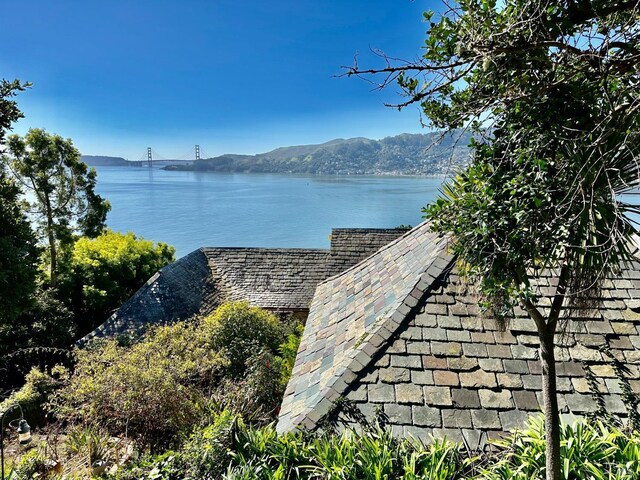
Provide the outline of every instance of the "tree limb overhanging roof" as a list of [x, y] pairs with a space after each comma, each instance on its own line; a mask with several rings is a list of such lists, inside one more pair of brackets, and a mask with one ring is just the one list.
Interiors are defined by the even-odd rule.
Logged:
[[[447, 250], [448, 239], [429, 232], [429, 223], [423, 223], [354, 267], [321, 283], [316, 290], [292, 374], [281, 408], [277, 430], [282, 433], [299, 427], [313, 429], [341, 395], [351, 400], [367, 416], [373, 415], [376, 408], [384, 408], [395, 431], [420, 438], [430, 435], [445, 436], [479, 447], [497, 432], [524, 426], [529, 413], [539, 411], [541, 370], [537, 349], [539, 343], [535, 324], [524, 310], [516, 308], [506, 331], [491, 317], [482, 315], [475, 290], [460, 279], [455, 260]], [[617, 413], [625, 412], [610, 361], [614, 356], [628, 368], [628, 378], [633, 392], [640, 393], [640, 255], [638, 237], [634, 241], [633, 261], [610, 278], [603, 279], [601, 296], [566, 308], [561, 331], [556, 336], [559, 379], [559, 396], [565, 414], [582, 415], [594, 411], [595, 401], [586, 388], [585, 372], [590, 368], [600, 376], [598, 390], [605, 395], [606, 404]], [[535, 281], [543, 304], [550, 305], [556, 279], [552, 272], [547, 272]]]

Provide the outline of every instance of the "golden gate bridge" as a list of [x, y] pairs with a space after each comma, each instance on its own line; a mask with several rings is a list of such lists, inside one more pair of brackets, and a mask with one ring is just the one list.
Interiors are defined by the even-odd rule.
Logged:
[[151, 147], [147, 147], [147, 151], [136, 160], [128, 160], [136, 166], [144, 166], [151, 167], [155, 164], [161, 164], [166, 165], [172, 162], [179, 162], [180, 164], [191, 163], [202, 158], [209, 158], [200, 147], [200, 145], [195, 145], [194, 150], [190, 150], [180, 156], [168, 158], [161, 155]]

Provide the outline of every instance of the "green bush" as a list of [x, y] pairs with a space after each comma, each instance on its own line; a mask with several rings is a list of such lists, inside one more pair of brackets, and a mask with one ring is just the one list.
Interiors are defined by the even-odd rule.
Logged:
[[240, 378], [245, 374], [248, 360], [259, 351], [263, 350], [276, 355], [281, 344], [284, 340], [283, 326], [276, 316], [257, 307], [252, 307], [246, 302], [229, 302], [217, 308], [215, 312], [205, 320], [206, 330], [210, 331], [211, 346], [228, 360], [227, 374], [234, 378]]
[[285, 388], [291, 375], [295, 362], [302, 335], [304, 331], [304, 325], [298, 324], [293, 327], [293, 332], [288, 334], [286, 339], [279, 347], [279, 352], [282, 359], [282, 376], [281, 381]]
[[67, 429], [64, 444], [67, 455], [87, 454], [90, 464], [98, 460], [109, 460], [111, 456], [111, 451], [110, 438], [106, 433], [95, 427], [72, 426], [71, 428]]
[[229, 303], [221, 306], [209, 318], [152, 328], [137, 342], [120, 342], [116, 339], [96, 342], [77, 352], [77, 361], [73, 375], [53, 399], [54, 412], [61, 418], [76, 424], [90, 424], [103, 428], [112, 435], [127, 434], [153, 450], [179, 445], [180, 437], [226, 409], [243, 416], [248, 422], [261, 425], [273, 420], [282, 398], [289, 367], [284, 367], [285, 362], [277, 355], [281, 344], [295, 344], [295, 337], [285, 338], [284, 328], [274, 315], [244, 303]]
[[77, 325], [77, 334], [82, 337], [104, 321], [129, 298], [158, 270], [175, 260], [175, 249], [164, 243], [157, 243], [137, 237], [131, 232], [125, 234], [106, 230], [95, 238], [81, 237], [74, 244], [72, 250], [62, 257], [60, 268], [61, 272], [58, 290], [59, 297], [65, 301], [74, 314]]
[[228, 410], [241, 417], [247, 422], [256, 426], [265, 425], [277, 419], [277, 412], [280, 406], [286, 384], [282, 384], [283, 372], [283, 360], [265, 351], [260, 351], [246, 361], [247, 369], [244, 378], [240, 379], [225, 378], [213, 393], [212, 398], [216, 411]]
[[230, 461], [230, 454], [233, 444], [234, 429], [238, 418], [227, 411], [223, 411], [212, 424], [194, 433], [185, 444], [181, 452], [180, 460], [183, 467], [183, 480], [211, 480], [219, 478], [220, 473], [226, 471]]
[[[374, 423], [361, 432], [348, 428], [338, 433], [314, 433], [298, 431], [278, 436], [272, 424], [262, 428], [249, 427], [238, 417], [224, 411], [209, 427], [194, 432], [181, 450], [159, 457], [145, 457], [135, 465], [119, 473], [117, 479], [192, 480], [200, 479], [255, 480], [310, 480], [329, 479], [352, 480], [503, 480], [545, 479], [544, 429], [540, 418], [532, 419], [528, 428], [509, 437], [500, 443], [498, 453], [475, 456], [463, 451], [461, 445], [442, 440], [432, 439], [430, 444], [424, 445], [414, 439], [397, 439], [387, 430]], [[638, 480], [640, 476], [640, 439], [636, 433], [630, 434], [603, 424], [580, 422], [562, 427], [563, 480]]]
[[177, 451], [169, 451], [159, 455], [145, 455], [136, 462], [121, 469], [113, 476], [114, 480], [136, 480], [140, 479], [159, 480], [210, 480], [217, 479], [226, 471], [230, 461], [234, 438], [234, 430], [239, 419], [227, 411], [222, 411], [209, 426], [196, 429], [185, 442], [181, 450]]
[[118, 470], [113, 474], [107, 477], [114, 480], [183, 480], [184, 473], [182, 465], [180, 461], [180, 454], [172, 449], [161, 454], [155, 455], [151, 454], [145, 455], [132, 464]]
[[206, 393], [216, 374], [223, 364], [216, 352], [210, 349], [204, 333], [196, 324], [179, 323], [174, 325], [154, 328], [149, 331], [143, 340], [129, 347], [119, 345], [116, 340], [97, 342], [91, 346], [77, 351], [77, 362], [74, 373], [65, 387], [58, 392], [53, 400], [54, 410], [58, 416], [74, 423], [92, 424], [103, 428], [113, 435], [126, 434], [155, 450], [175, 444], [180, 434], [187, 432], [201, 421], [206, 401]]
[[[541, 418], [533, 418], [526, 430], [514, 434], [500, 443], [497, 454], [473, 457], [462, 453], [461, 446], [450, 442], [435, 440], [425, 446], [412, 439], [394, 439], [390, 432], [375, 425], [361, 433], [348, 429], [338, 433], [312, 436], [299, 432], [278, 436], [272, 426], [260, 430], [239, 428], [232, 464], [224, 478], [238, 480], [336, 478], [340, 479], [435, 480], [525, 480], [545, 478], [545, 450], [543, 422]], [[579, 421], [571, 425], [563, 425], [561, 446], [563, 466], [563, 480], [640, 480], [640, 438], [637, 433], [627, 433], [599, 422], [593, 423]]]
[[5, 400], [0, 405], [0, 412], [3, 412], [13, 404], [19, 404], [22, 409], [25, 418], [32, 428], [42, 426], [46, 423], [48, 410], [47, 403], [52, 393], [62, 385], [62, 378], [68, 377], [68, 372], [64, 369], [60, 367], [53, 368], [53, 376], [34, 368], [28, 373], [25, 379], [25, 384], [18, 390], [13, 393]]
[[[626, 434], [618, 428], [598, 422], [577, 421], [573, 424], [561, 424], [561, 444], [562, 476], [563, 480], [616, 480], [620, 479], [635, 480], [640, 479], [640, 437], [636, 434]], [[515, 433], [499, 444], [501, 448], [497, 461], [483, 472], [483, 478], [490, 480], [527, 480], [545, 477], [545, 453], [544, 422], [542, 417], [532, 417], [526, 430]]]
[[458, 445], [444, 441], [434, 441], [432, 445], [425, 446], [413, 439], [396, 440], [389, 431], [378, 427], [360, 434], [348, 429], [338, 434], [321, 435], [314, 437], [298, 432], [278, 436], [272, 426], [260, 430], [240, 429], [236, 441], [236, 450], [233, 454], [233, 462], [224, 478], [231, 480], [250, 479], [254, 480], [271, 479], [310, 479], [331, 478], [349, 480], [407, 479], [454, 480], [468, 478], [470, 461], [463, 459]]
[[35, 478], [44, 477], [47, 472], [46, 458], [38, 448], [33, 448], [24, 454], [16, 466], [12, 476], [6, 478], [14, 478], [17, 480], [31, 480]]
[[8, 325], [4, 326], [0, 325], [0, 354], [4, 355], [21, 349], [37, 347], [47, 347], [68, 348], [73, 341], [75, 330], [72, 313], [66, 308], [64, 304], [55, 298], [53, 290], [40, 287], [32, 294], [30, 305], [26, 308]]

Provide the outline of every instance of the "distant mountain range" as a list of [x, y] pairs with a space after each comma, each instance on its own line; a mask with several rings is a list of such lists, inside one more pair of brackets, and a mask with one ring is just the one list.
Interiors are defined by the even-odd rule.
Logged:
[[[363, 138], [337, 139], [322, 144], [282, 147], [266, 153], [251, 155], [225, 154], [217, 157], [198, 160], [190, 164], [170, 165], [164, 167], [165, 170], [184, 171], [202, 171], [248, 173], [276, 173], [333, 175], [380, 174], [419, 175], [445, 175], [453, 169], [466, 165], [469, 160], [469, 135], [454, 133], [443, 137], [438, 133], [426, 134], [402, 134], [377, 140]], [[118, 157], [82, 157], [91, 161], [90, 165], [102, 166], [107, 165], [124, 165], [132, 163]]]

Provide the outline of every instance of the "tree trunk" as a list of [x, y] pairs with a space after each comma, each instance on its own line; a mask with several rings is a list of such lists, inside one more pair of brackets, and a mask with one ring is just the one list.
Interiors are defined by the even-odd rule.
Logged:
[[47, 221], [47, 232], [49, 245], [50, 257], [50, 284], [55, 287], [57, 282], [57, 252], [55, 240], [53, 220], [53, 216], [49, 197], [47, 195], [46, 199]]
[[554, 350], [554, 339], [555, 329], [549, 326], [546, 331], [539, 331], [540, 341], [540, 348], [542, 367], [542, 386], [544, 406], [546, 449], [546, 480], [561, 480], [560, 437], [560, 423], [556, 387], [556, 370]]

